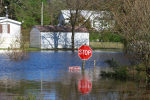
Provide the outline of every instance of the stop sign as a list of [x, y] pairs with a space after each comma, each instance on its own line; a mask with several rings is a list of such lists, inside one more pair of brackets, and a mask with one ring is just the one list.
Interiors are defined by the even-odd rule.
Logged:
[[90, 80], [85, 78], [81, 79], [83, 80], [78, 81], [78, 90], [83, 94], [88, 94], [92, 88], [92, 85]]
[[89, 46], [85, 45], [83, 45], [79, 48], [78, 53], [78, 54], [80, 58], [85, 60], [89, 59], [92, 55], [92, 50]]

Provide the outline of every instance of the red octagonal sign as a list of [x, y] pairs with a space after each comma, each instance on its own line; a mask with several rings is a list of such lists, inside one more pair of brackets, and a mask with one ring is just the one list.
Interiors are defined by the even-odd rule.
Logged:
[[92, 50], [89, 46], [85, 45], [83, 45], [79, 48], [78, 53], [78, 54], [80, 58], [85, 60], [89, 59], [92, 55]]

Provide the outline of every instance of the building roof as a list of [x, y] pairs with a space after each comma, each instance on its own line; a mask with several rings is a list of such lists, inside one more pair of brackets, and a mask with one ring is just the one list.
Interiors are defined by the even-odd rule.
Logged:
[[10, 22], [18, 24], [21, 24], [21, 22], [10, 19], [5, 18], [3, 19], [2, 20], [1, 18], [0, 23], [6, 22]]
[[[71, 26], [60, 26], [46, 25], [34, 25], [35, 29], [36, 28], [41, 32], [71, 32]], [[75, 26], [75, 32], [89, 32], [88, 29], [83, 26]]]
[[0, 17], [0, 20], [6, 19], [6, 17]]
[[[90, 19], [95, 19], [95, 18], [103, 18], [104, 16], [106, 17], [105, 15], [110, 15], [110, 12], [107, 11], [99, 11], [98, 13], [97, 11], [88, 11], [88, 10], [82, 10], [82, 11], [79, 11], [82, 16], [85, 17], [85, 19], [91, 18]], [[70, 16], [71, 14], [70, 14], [70, 10], [61, 10], [62, 15], [63, 14], [64, 19], [67, 19], [70, 18]], [[75, 13], [75, 11], [72, 10], [72, 13]], [[107, 17], [109, 17], [107, 16]]]

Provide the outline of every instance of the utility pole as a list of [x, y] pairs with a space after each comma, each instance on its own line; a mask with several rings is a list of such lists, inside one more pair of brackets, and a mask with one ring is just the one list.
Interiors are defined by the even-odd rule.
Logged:
[[[11, 6], [10, 6], [11, 18], [12, 20], [12, 17]], [[12, 0], [10, 0], [10, 1], [12, 5]]]
[[42, 1], [41, 13], [41, 25], [43, 25], [43, 3]]
[[8, 20], [8, 13], [7, 6], [5, 6], [6, 10], [6, 17]]
[[1, 8], [3, 8], [2, 5], [2, 0], [0, 0], [0, 13], [1, 13], [3, 9]]

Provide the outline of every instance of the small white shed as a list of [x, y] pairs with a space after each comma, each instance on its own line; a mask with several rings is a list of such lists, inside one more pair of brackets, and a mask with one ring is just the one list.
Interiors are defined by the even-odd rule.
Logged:
[[20, 41], [21, 35], [21, 22], [16, 21], [11, 19], [1, 17], [0, 20], [0, 48], [7, 48], [11, 47], [12, 44], [16, 43], [15, 48], [20, 48], [20, 43], [17, 43], [19, 39]]
[[[63, 48], [71, 48], [72, 44], [71, 38], [72, 36], [71, 27], [67, 26], [60, 26], [44, 25], [36, 25], [31, 29], [30, 34], [30, 47], [40, 48], [42, 49], [46, 49]], [[89, 34], [88, 30], [84, 27], [78, 26], [75, 27], [75, 31], [74, 42], [75, 48], [79, 48], [80, 46], [85, 44], [88, 45], [89, 45]]]

